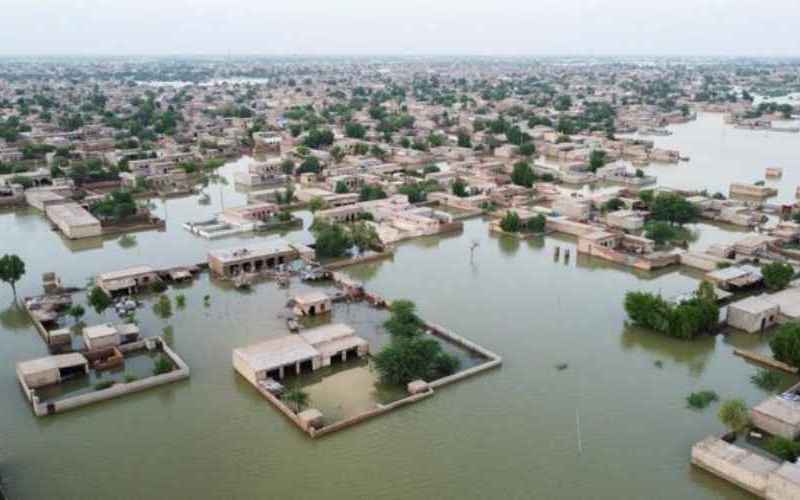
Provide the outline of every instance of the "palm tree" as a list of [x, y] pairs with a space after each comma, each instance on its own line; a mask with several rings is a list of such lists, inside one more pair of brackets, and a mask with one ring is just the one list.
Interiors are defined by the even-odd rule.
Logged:
[[287, 391], [282, 398], [286, 401], [293, 404], [295, 413], [301, 412], [303, 408], [307, 406], [309, 398], [309, 395], [305, 392], [299, 387], [295, 386]]

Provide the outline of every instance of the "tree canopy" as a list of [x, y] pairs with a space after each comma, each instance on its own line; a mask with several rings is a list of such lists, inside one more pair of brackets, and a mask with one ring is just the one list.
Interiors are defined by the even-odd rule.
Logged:
[[25, 273], [25, 265], [21, 258], [14, 254], [5, 254], [0, 260], [0, 279], [11, 286], [14, 299], [16, 299], [16, 283]]

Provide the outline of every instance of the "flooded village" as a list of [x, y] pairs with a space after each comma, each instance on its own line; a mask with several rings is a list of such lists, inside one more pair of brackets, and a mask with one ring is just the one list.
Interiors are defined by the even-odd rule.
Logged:
[[90, 62], [0, 61], [0, 396], [0, 479], [7, 498], [172, 497], [419, 497], [447, 490], [452, 497], [644, 498], [665, 490], [668, 498], [800, 498], [800, 280], [800, 104], [800, 65], [776, 61], [581, 60], [568, 64], [526, 59], [269, 59], [124, 61], [111, 58]]

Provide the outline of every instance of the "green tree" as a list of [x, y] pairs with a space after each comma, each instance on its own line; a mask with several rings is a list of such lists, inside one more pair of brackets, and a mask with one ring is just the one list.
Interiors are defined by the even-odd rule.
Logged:
[[800, 322], [789, 322], [780, 326], [777, 331], [770, 339], [769, 344], [775, 359], [793, 366], [800, 367]]
[[597, 170], [605, 165], [607, 161], [607, 153], [603, 150], [596, 149], [591, 151], [589, 160], [590, 170], [595, 173]]
[[777, 291], [786, 288], [794, 277], [794, 269], [790, 264], [781, 262], [773, 262], [762, 266], [761, 271], [764, 283], [767, 288], [772, 291]]
[[457, 143], [459, 147], [468, 148], [472, 148], [471, 134], [465, 129], [462, 128], [457, 131]]
[[536, 148], [534, 142], [526, 142], [519, 146], [518, 151], [520, 155], [527, 157], [533, 156], [536, 152]]
[[530, 165], [526, 162], [518, 162], [514, 164], [511, 178], [515, 185], [531, 188], [536, 180], [536, 177]]
[[530, 232], [537, 233], [541, 233], [545, 231], [546, 227], [546, 217], [542, 214], [537, 214], [537, 215], [528, 220], [526, 224], [526, 230]]
[[349, 231], [340, 224], [315, 219], [311, 229], [315, 236], [315, 250], [318, 257], [323, 258], [328, 258], [341, 257], [354, 245], [351, 237]]
[[721, 422], [731, 431], [738, 434], [746, 429], [750, 425], [749, 411], [744, 401], [740, 399], [734, 399], [723, 402], [720, 407], [718, 415]]
[[170, 360], [166, 355], [162, 354], [154, 360], [154, 366], [153, 371], [154, 375], [159, 375], [169, 373], [173, 368], [172, 362]]
[[359, 254], [369, 249], [377, 247], [382, 243], [374, 227], [363, 220], [352, 225], [351, 230], [351, 236], [353, 244], [357, 247]]
[[309, 200], [308, 205], [310, 212], [314, 213], [325, 208], [326, 204], [325, 200], [319, 196], [315, 196]]
[[452, 193], [457, 196], [462, 198], [470, 195], [467, 191], [467, 184], [460, 178], [456, 178], [453, 182], [451, 186]]
[[506, 232], [513, 233], [518, 232], [522, 226], [520, 218], [516, 211], [508, 211], [505, 216], [501, 219], [500, 224], [501, 229]]
[[369, 201], [387, 198], [387, 195], [380, 185], [365, 184], [361, 189], [359, 195], [359, 201]]
[[112, 305], [112, 301], [110, 297], [98, 286], [94, 286], [91, 290], [88, 297], [88, 303], [98, 314], [102, 314], [106, 309]]
[[416, 305], [411, 300], [399, 299], [392, 302], [389, 308], [390, 314], [390, 318], [384, 322], [384, 328], [391, 333], [393, 337], [402, 338], [409, 338], [418, 336], [422, 334], [423, 322], [416, 314]]
[[681, 225], [696, 221], [699, 216], [699, 211], [697, 207], [678, 194], [670, 193], [661, 193], [655, 197], [650, 205], [651, 216], [654, 220], [665, 221], [671, 224]]
[[78, 304], [74, 304], [69, 308], [67, 312], [73, 319], [77, 323], [85, 314], [85, 309], [82, 305]]
[[348, 193], [349, 189], [346, 183], [342, 181], [337, 181], [335, 188], [335, 193], [340, 194]]
[[14, 254], [5, 254], [0, 260], [0, 279], [11, 286], [14, 299], [16, 301], [17, 296], [16, 291], [16, 284], [25, 273], [25, 265], [21, 258]]

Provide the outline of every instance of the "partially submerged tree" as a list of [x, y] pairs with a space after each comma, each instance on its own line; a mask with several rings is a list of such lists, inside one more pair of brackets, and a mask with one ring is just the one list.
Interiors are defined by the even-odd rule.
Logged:
[[769, 342], [773, 355], [777, 360], [794, 366], [800, 366], [800, 322], [789, 322], [780, 326]]
[[17, 296], [16, 291], [16, 284], [25, 273], [25, 265], [21, 258], [14, 254], [6, 254], [0, 258], [0, 279], [11, 286], [14, 299], [16, 301]]
[[91, 290], [88, 297], [88, 303], [98, 314], [102, 314], [106, 309], [112, 305], [112, 300], [99, 286], [94, 286]]
[[738, 434], [746, 429], [750, 425], [749, 411], [744, 401], [740, 399], [734, 399], [723, 402], [720, 407], [718, 415], [721, 422], [731, 431]]
[[765, 286], [772, 291], [777, 291], [786, 288], [794, 277], [794, 269], [790, 264], [781, 262], [773, 262], [762, 266], [761, 271]]

